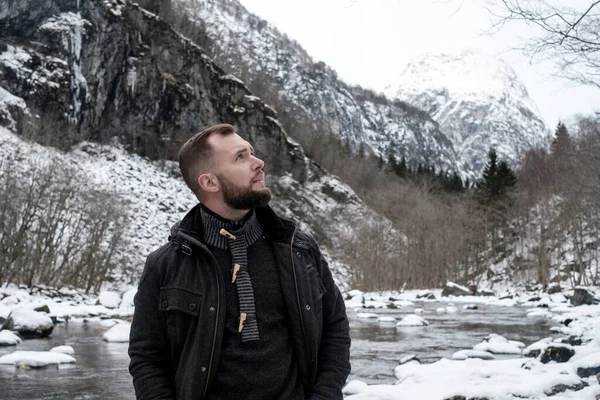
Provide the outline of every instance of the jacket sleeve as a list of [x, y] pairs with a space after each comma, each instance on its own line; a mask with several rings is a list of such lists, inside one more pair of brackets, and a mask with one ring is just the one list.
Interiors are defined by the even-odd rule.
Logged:
[[166, 318], [159, 310], [160, 282], [157, 271], [156, 262], [159, 257], [151, 254], [147, 260], [134, 301], [135, 306], [130, 335], [129, 350], [130, 361], [129, 370], [132, 376], [137, 400], [159, 400], [176, 399], [167, 369], [169, 365], [168, 342], [166, 335]]
[[343, 400], [342, 389], [351, 370], [350, 361], [350, 343], [349, 324], [344, 301], [338, 288], [334, 282], [327, 263], [321, 253], [317, 249], [320, 262], [320, 274], [326, 293], [323, 298], [323, 329], [317, 363], [317, 373], [315, 382], [307, 398], [312, 400], [323, 399], [331, 400], [338, 399]]

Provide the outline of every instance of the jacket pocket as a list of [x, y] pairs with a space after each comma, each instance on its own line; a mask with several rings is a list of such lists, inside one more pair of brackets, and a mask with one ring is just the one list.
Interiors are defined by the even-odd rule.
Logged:
[[321, 300], [326, 293], [327, 292], [323, 284], [318, 272], [316, 268], [313, 264], [308, 264], [307, 267], [309, 277], [312, 291], [313, 295], [313, 300], [315, 303]]
[[173, 311], [178, 311], [193, 316], [198, 316], [200, 311], [202, 297], [201, 293], [191, 291], [183, 288], [173, 287], [163, 287], [160, 289], [159, 304], [159, 310], [164, 312]]

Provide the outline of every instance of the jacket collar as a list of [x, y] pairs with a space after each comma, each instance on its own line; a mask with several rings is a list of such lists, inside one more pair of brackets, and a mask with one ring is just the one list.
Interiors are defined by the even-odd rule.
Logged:
[[[258, 221], [269, 239], [276, 242], [280, 242], [289, 243], [297, 226], [293, 221], [278, 216], [270, 206], [265, 206], [255, 210]], [[185, 241], [197, 246], [205, 248], [203, 241], [204, 233], [200, 210], [201, 204], [199, 203], [191, 209], [182, 220], [176, 223], [172, 226], [169, 239], [179, 238], [178, 242]]]

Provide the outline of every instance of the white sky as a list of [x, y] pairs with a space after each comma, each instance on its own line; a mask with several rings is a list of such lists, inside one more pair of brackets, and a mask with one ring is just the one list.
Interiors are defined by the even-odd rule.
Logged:
[[[291, 38], [299, 42], [316, 61], [324, 61], [333, 68], [344, 81], [379, 91], [393, 83], [409, 61], [421, 52], [455, 51], [467, 47], [478, 47], [502, 56], [514, 69], [529, 91], [529, 94], [552, 129], [560, 119], [565, 119], [576, 113], [589, 113], [600, 108], [600, 88], [579, 86], [551, 75], [551, 65], [530, 64], [529, 58], [512, 49], [519, 46], [521, 39], [532, 32], [524, 26], [511, 25], [492, 36], [482, 33], [490, 29], [492, 16], [484, 6], [485, 0], [239, 0], [247, 9], [270, 22]], [[584, 0], [569, 0], [569, 4], [578, 3], [590, 4]]]

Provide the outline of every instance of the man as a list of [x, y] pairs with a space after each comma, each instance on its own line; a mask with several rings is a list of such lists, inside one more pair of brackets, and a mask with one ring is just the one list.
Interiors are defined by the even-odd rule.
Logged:
[[326, 263], [313, 238], [298, 230], [294, 223], [277, 216], [268, 205], [272, 194], [264, 182], [264, 162], [255, 156], [252, 146], [236, 134], [232, 125], [222, 124], [213, 126], [195, 135], [184, 144], [179, 153], [179, 164], [184, 180], [200, 201], [171, 231], [169, 242], [148, 257], [137, 292], [129, 346], [130, 368], [137, 399], [342, 399], [341, 389], [350, 371], [349, 354], [349, 327], [343, 300]]

